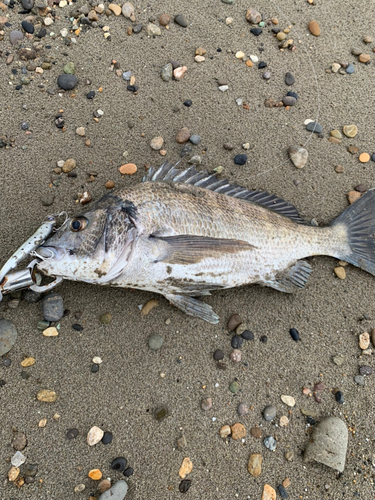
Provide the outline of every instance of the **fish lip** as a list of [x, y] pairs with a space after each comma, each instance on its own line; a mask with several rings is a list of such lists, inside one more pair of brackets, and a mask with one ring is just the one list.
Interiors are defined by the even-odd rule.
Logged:
[[54, 260], [60, 260], [65, 256], [66, 252], [64, 248], [46, 245], [42, 245], [35, 250], [34, 255], [42, 259], [42, 261], [53, 259]]

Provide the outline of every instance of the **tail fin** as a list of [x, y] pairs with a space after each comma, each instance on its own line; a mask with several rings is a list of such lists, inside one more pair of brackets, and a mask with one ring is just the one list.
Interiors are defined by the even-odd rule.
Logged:
[[349, 207], [338, 217], [332, 221], [331, 226], [341, 225], [346, 227], [349, 249], [346, 254], [340, 256], [341, 259], [350, 263], [374, 275], [375, 275], [375, 189], [371, 189], [358, 200]]

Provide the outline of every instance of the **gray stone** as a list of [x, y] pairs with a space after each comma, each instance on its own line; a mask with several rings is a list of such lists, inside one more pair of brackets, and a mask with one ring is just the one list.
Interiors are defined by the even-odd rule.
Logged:
[[34, 4], [34, 0], [21, 0], [22, 7], [26, 10], [31, 10], [33, 8]]
[[54, 321], [58, 321], [62, 318], [64, 311], [63, 299], [59, 294], [55, 293], [51, 293], [44, 298], [42, 306], [43, 314], [45, 321], [53, 322]]
[[162, 69], [161, 72], [161, 76], [162, 80], [167, 82], [171, 80], [173, 75], [173, 67], [171, 63], [167, 63]]
[[201, 165], [202, 161], [202, 159], [200, 155], [194, 155], [188, 162], [189, 164], [196, 165]]
[[65, 90], [70, 90], [74, 88], [77, 84], [78, 80], [76, 76], [71, 74], [63, 74], [58, 77], [57, 83], [59, 87]]
[[348, 431], [347, 427], [343, 421], [336, 417], [328, 417], [320, 422], [316, 427], [313, 434], [306, 447], [304, 455], [304, 461], [307, 462], [313, 460], [326, 465], [343, 473], [345, 466], [346, 455], [348, 440]]
[[2, 356], [11, 350], [12, 347], [14, 346], [17, 339], [17, 331], [13, 324], [9, 321], [5, 319], [0, 319], [0, 356]]
[[182, 27], [187, 27], [188, 25], [188, 24], [183, 15], [181, 14], [175, 16], [174, 21], [176, 23]]
[[148, 342], [150, 349], [155, 350], [157, 350], [161, 348], [164, 342], [164, 338], [157, 334], [154, 334], [149, 337]]
[[296, 98], [291, 96], [285, 96], [282, 100], [282, 101], [285, 106], [294, 106], [296, 103]]
[[312, 131], [318, 134], [322, 132], [323, 131], [323, 127], [317, 122], [313, 121], [314, 122], [310, 122], [306, 125], [306, 129], [309, 131]]
[[263, 442], [266, 448], [267, 448], [272, 451], [274, 451], [275, 450], [277, 445], [276, 441], [273, 436], [269, 436], [265, 438]]
[[101, 494], [98, 500], [122, 500], [125, 498], [128, 488], [128, 486], [126, 482], [122, 480], [119, 480], [108, 490]]
[[289, 86], [293, 85], [295, 83], [295, 79], [293, 75], [289, 72], [287, 72], [285, 76], [285, 84]]
[[122, 76], [125, 81], [130, 81], [131, 75], [132, 77], [132, 73], [131, 71], [127, 71], [123, 73]]
[[341, 366], [345, 361], [345, 356], [341, 355], [337, 355], [332, 358], [334, 364], [338, 365], [336, 366]]
[[201, 142], [201, 137], [198, 135], [191, 135], [189, 140], [192, 144], [197, 145]]
[[308, 151], [305, 149], [301, 147], [295, 146], [290, 146], [288, 152], [289, 152], [289, 156], [293, 164], [299, 169], [303, 168], [306, 165], [308, 157]]
[[130, 20], [134, 22], [135, 20], [135, 11], [134, 7], [131, 2], [126, 2], [122, 7], [122, 13], [125, 18], [129, 18]]
[[267, 421], [272, 421], [276, 416], [276, 408], [273, 406], [267, 406], [263, 411], [263, 418]]
[[21, 31], [15, 30], [13, 31], [11, 31], [9, 35], [10, 42], [13, 46], [14, 45], [21, 41], [24, 37], [23, 33]]
[[24, 294], [24, 300], [28, 303], [37, 303], [42, 298], [42, 294], [41, 293], [30, 290], [26, 290]]
[[358, 385], [363, 386], [365, 385], [365, 377], [361, 375], [358, 375], [354, 377], [354, 380]]
[[53, 192], [50, 192], [43, 195], [42, 195], [40, 199], [43, 206], [50, 206], [53, 204], [55, 196]]
[[355, 72], [355, 68], [354, 68], [353, 64], [349, 64], [345, 70], [347, 74], [353, 74]]

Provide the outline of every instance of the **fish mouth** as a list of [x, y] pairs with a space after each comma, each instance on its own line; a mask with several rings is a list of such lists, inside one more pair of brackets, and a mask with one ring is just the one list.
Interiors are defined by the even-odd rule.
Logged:
[[58, 261], [63, 259], [66, 253], [65, 249], [59, 247], [49, 246], [39, 246], [33, 253], [32, 251], [32, 255], [36, 257], [41, 259], [43, 261], [52, 260]]

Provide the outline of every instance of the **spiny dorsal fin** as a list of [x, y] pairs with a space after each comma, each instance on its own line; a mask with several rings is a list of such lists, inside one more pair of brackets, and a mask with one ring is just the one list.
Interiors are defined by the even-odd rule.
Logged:
[[220, 180], [214, 172], [210, 174], [206, 171], [198, 172], [194, 166], [184, 170], [176, 169], [177, 164], [173, 165], [165, 161], [156, 171], [151, 165], [146, 175], [143, 178], [142, 182], [152, 181], [177, 182], [194, 185], [198, 187], [206, 189], [229, 196], [255, 203], [289, 218], [295, 222], [302, 224], [306, 224], [293, 205], [278, 197], [262, 191], [256, 190], [250, 190], [231, 183], [227, 180]]

